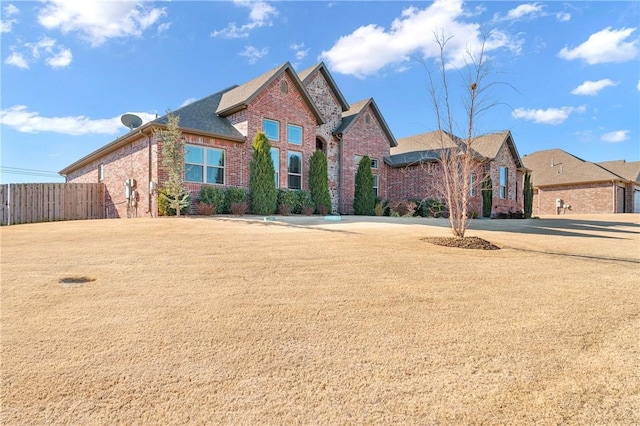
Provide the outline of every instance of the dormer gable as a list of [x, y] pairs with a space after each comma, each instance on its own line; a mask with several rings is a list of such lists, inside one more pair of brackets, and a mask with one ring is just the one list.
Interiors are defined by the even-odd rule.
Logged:
[[343, 112], [342, 123], [334, 130], [333, 134], [340, 136], [349, 132], [350, 128], [354, 125], [358, 118], [367, 113], [369, 109], [372, 111], [374, 119], [379, 123], [380, 127], [389, 141], [390, 148], [397, 146], [397, 142], [375, 102], [373, 98], [369, 98], [351, 105], [350, 110]]

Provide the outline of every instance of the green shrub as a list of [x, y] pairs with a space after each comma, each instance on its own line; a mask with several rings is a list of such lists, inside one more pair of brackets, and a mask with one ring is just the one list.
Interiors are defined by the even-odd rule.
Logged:
[[299, 198], [298, 191], [294, 190], [284, 189], [280, 189], [278, 192], [277, 205], [278, 203], [278, 210], [280, 213], [280, 206], [288, 206], [289, 214], [299, 212]]
[[331, 207], [331, 200], [329, 191], [328, 176], [328, 168], [326, 155], [321, 150], [316, 150], [310, 158], [309, 171], [309, 187], [311, 198], [316, 209], [317, 210], [319, 206], [326, 206], [328, 211]]
[[221, 212], [224, 210], [225, 196], [225, 192], [223, 188], [209, 185], [203, 185], [200, 190], [200, 202], [210, 205], [214, 207], [216, 212]]
[[531, 173], [525, 173], [524, 182], [523, 194], [524, 202], [524, 218], [531, 218], [532, 214], [533, 202], [533, 186], [531, 180]]
[[228, 187], [225, 192], [224, 213], [233, 213], [231, 209], [232, 203], [240, 203], [248, 201], [248, 193], [246, 189], [242, 188], [232, 187]]
[[298, 190], [297, 193], [298, 197], [298, 201], [297, 205], [300, 211], [295, 213], [304, 213], [303, 210], [310, 208], [312, 209], [312, 214], [315, 209], [315, 205], [310, 192], [302, 190]]
[[359, 215], [374, 215], [375, 199], [375, 194], [373, 188], [373, 176], [371, 170], [371, 158], [365, 155], [361, 158], [355, 178], [354, 210], [354, 214]]
[[482, 208], [482, 213], [483, 217], [490, 217], [492, 210], [492, 201], [493, 197], [492, 182], [490, 175], [487, 175], [485, 179], [483, 180], [482, 185], [482, 199], [483, 203]]
[[409, 201], [413, 202], [416, 206], [415, 213], [414, 211], [414, 216], [427, 217], [429, 216], [428, 205], [425, 199], [415, 198], [410, 198]]
[[442, 217], [446, 211], [446, 204], [440, 200], [434, 199], [428, 199], [424, 201], [425, 207], [427, 214], [427, 216], [432, 217]]
[[253, 153], [252, 160], [250, 164], [250, 177], [251, 211], [255, 214], [273, 214], [276, 210], [278, 193], [275, 184], [275, 172], [272, 158], [271, 157], [271, 147], [268, 139], [264, 133], [260, 132], [256, 134], [253, 143]]

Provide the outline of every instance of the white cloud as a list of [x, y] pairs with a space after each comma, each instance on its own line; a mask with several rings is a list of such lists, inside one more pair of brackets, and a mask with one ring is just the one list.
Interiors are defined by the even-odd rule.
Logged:
[[568, 60], [581, 59], [588, 64], [592, 65], [602, 63], [618, 63], [636, 59], [638, 54], [638, 39], [626, 41], [637, 28], [624, 28], [617, 30], [611, 30], [611, 26], [604, 29], [593, 34], [584, 42], [574, 49], [562, 48], [558, 54], [558, 57]]
[[543, 13], [544, 6], [536, 2], [531, 4], [522, 4], [513, 9], [509, 10], [506, 17], [507, 20], [516, 20], [524, 18], [531, 18], [536, 17]]
[[[43, 117], [37, 112], [30, 112], [26, 106], [22, 105], [17, 105], [0, 111], [0, 124], [8, 126], [24, 133], [31, 133], [50, 132], [76, 136], [88, 134], [116, 134], [120, 132], [124, 129], [119, 116], [107, 119], [91, 119], [85, 116], [49, 117]], [[156, 119], [155, 114], [141, 113], [134, 113], [143, 119], [143, 123]]]
[[43, 37], [36, 42], [27, 42], [20, 46], [11, 46], [12, 53], [5, 61], [5, 63], [25, 69], [29, 68], [29, 63], [44, 57], [46, 64], [53, 68], [64, 68], [71, 64], [73, 56], [71, 50], [61, 45], [57, 45], [56, 40], [47, 37]]
[[2, 8], [2, 12], [3, 18], [0, 22], [0, 32], [2, 33], [11, 32], [13, 24], [19, 23], [17, 19], [10, 19], [15, 15], [19, 14], [19, 10], [14, 4], [10, 4]]
[[29, 67], [28, 63], [25, 58], [21, 53], [16, 52], [12, 52], [9, 56], [5, 61], [5, 64], [11, 65], [24, 69], [28, 69]]
[[556, 14], [556, 16], [557, 20], [561, 22], [567, 22], [571, 20], [571, 14], [566, 12], [560, 12]]
[[[437, 0], [425, 9], [410, 7], [403, 10], [400, 17], [394, 20], [389, 30], [374, 24], [364, 25], [337, 40], [330, 49], [321, 53], [320, 59], [326, 61], [329, 67], [336, 72], [362, 77], [373, 74], [390, 65], [398, 66], [408, 61], [411, 55], [418, 53], [425, 59], [439, 57], [439, 48], [434, 39], [434, 33], [441, 34], [445, 30], [445, 36], [452, 36], [447, 45], [446, 51], [448, 66], [463, 66], [468, 51], [478, 53], [482, 43], [482, 33], [480, 24], [464, 22], [468, 15], [463, 9], [461, 0]], [[501, 48], [507, 48], [517, 51], [522, 47], [519, 41], [511, 39], [506, 33], [494, 29], [487, 35], [488, 39], [485, 46], [486, 52]]]
[[271, 17], [278, 15], [278, 11], [273, 6], [266, 2], [261, 0], [254, 1], [250, 0], [233, 0], [236, 5], [249, 8], [249, 23], [239, 26], [234, 22], [229, 23], [225, 29], [212, 31], [211, 36], [215, 37], [230, 38], [246, 38], [253, 29], [272, 25]]
[[241, 56], [247, 57], [249, 64], [253, 64], [263, 57], [267, 55], [269, 50], [267, 47], [260, 49], [253, 46], [245, 46], [244, 50], [239, 53], [240, 57]]
[[300, 61], [307, 57], [308, 53], [310, 49], [308, 48], [305, 49], [305, 45], [304, 43], [300, 43], [298, 44], [294, 44], [290, 45], [290, 47], [295, 53], [296, 60]]
[[563, 123], [573, 112], [582, 113], [586, 111], [586, 106], [581, 106], [579, 107], [566, 107], [542, 109], [531, 109], [517, 108], [512, 112], [512, 116], [517, 119], [521, 119], [534, 122], [540, 124], [544, 124], [557, 125]]
[[61, 49], [60, 51], [46, 60], [46, 63], [53, 68], [63, 68], [69, 66], [72, 61], [72, 54], [70, 49]]
[[170, 22], [166, 22], [159, 25], [158, 24], [157, 33], [159, 34], [163, 33], [169, 30], [170, 27], [172, 23]]
[[611, 80], [607, 78], [608, 79], [604, 79], [596, 81], [586, 81], [571, 91], [571, 94], [578, 95], [596, 95], [604, 88], [618, 85], [619, 83]]
[[145, 7], [145, 2], [132, 0], [108, 1], [46, 0], [45, 5], [39, 12], [38, 19], [41, 25], [48, 29], [58, 29], [64, 33], [79, 33], [81, 38], [85, 39], [93, 46], [101, 45], [109, 39], [133, 36], [141, 36], [144, 31], [156, 23], [166, 13], [164, 8]]
[[617, 131], [609, 132], [602, 135], [601, 138], [602, 141], [610, 143], [616, 143], [624, 141], [628, 139], [630, 131], [628, 130], [619, 130]]

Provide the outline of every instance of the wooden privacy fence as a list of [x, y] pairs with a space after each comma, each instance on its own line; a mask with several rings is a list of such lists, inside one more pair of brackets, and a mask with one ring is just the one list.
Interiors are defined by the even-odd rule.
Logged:
[[0, 185], [0, 191], [1, 225], [8, 225], [52, 221], [76, 220], [81, 219], [98, 219], [104, 217], [104, 185], [100, 183], [31, 183], [29, 184], [6, 184]]

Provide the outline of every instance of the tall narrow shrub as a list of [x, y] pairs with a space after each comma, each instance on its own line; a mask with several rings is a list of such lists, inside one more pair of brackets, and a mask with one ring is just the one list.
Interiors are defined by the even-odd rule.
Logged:
[[164, 203], [167, 207], [167, 212], [174, 212], [178, 216], [190, 205], [190, 194], [184, 189], [184, 155], [185, 149], [181, 131], [179, 127], [179, 117], [169, 113], [168, 117], [166, 129], [154, 129], [155, 136], [162, 141], [162, 164], [168, 175], [168, 179], [164, 184], [159, 194], [159, 202]]
[[367, 156], [363, 156], [360, 162], [355, 178], [354, 214], [359, 215], [374, 215], [375, 199], [375, 194], [373, 188], [373, 175], [371, 171], [371, 159]]
[[256, 134], [253, 143], [253, 154], [250, 166], [250, 181], [251, 211], [255, 214], [272, 214], [276, 211], [277, 203], [277, 190], [275, 184], [275, 172], [273, 163], [270, 152], [270, 144], [267, 137], [264, 133], [260, 132]]
[[483, 217], [491, 217], [492, 205], [493, 194], [492, 185], [492, 180], [490, 175], [487, 175], [482, 183], [482, 200], [483, 202], [482, 207], [483, 213]]
[[[309, 173], [309, 188], [316, 212], [322, 210], [327, 211], [331, 211], [331, 203], [328, 180], [328, 168], [326, 155], [320, 150], [316, 150], [310, 158]], [[322, 208], [323, 205], [325, 209]]]
[[533, 198], [533, 186], [531, 180], [531, 176], [529, 172], [525, 173], [524, 182], [523, 192], [524, 204], [524, 212], [525, 218], [531, 218], [532, 214]]

